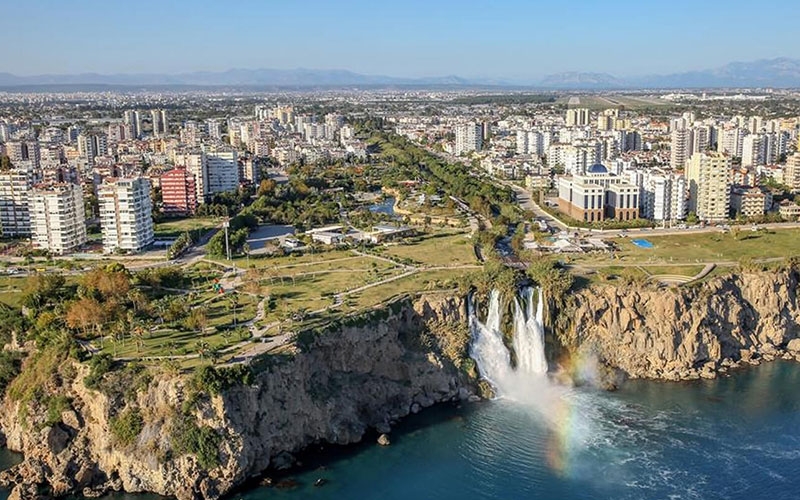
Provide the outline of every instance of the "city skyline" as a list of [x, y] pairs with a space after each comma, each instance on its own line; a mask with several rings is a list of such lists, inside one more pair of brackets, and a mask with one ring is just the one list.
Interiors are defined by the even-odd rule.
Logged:
[[[283, 70], [298, 68], [343, 69], [362, 74], [412, 78], [423, 78], [456, 75], [466, 78], [532, 81], [557, 72], [604, 72], [620, 77], [703, 70], [733, 62], [792, 56], [792, 49], [800, 44], [800, 36], [793, 28], [796, 16], [774, 16], [771, 12], [755, 10], [743, 2], [728, 2], [724, 6], [677, 1], [666, 8], [623, 1], [611, 5], [575, 1], [568, 7], [508, 0], [487, 9], [446, 1], [431, 5], [415, 0], [398, 5], [377, 5], [358, 0], [334, 4], [315, 1], [267, 6], [256, 2], [198, 5], [179, 1], [166, 6], [148, 0], [134, 5], [109, 5], [89, 0], [62, 5], [39, 2], [14, 3], [4, 7], [5, 35], [22, 49], [9, 52], [0, 66], [0, 71], [19, 75], [101, 73], [106, 74], [154, 73], [174, 74], [198, 71], [225, 71], [234, 68], [272, 68]], [[737, 26], [770, 25], [762, 37], [731, 37]], [[709, 36], [726, 43], [708, 44]]]

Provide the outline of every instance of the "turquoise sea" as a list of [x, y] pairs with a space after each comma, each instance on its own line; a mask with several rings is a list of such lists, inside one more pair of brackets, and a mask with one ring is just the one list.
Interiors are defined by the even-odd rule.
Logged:
[[[391, 447], [374, 445], [374, 436], [359, 446], [330, 449], [303, 457], [304, 468], [288, 477], [288, 488], [260, 487], [235, 493], [229, 498], [250, 500], [271, 499], [362, 499], [366, 500], [451, 499], [721, 499], [775, 500], [800, 498], [800, 364], [775, 362], [712, 381], [684, 383], [628, 382], [617, 392], [559, 388], [534, 404], [503, 400], [452, 407], [440, 406], [407, 419], [392, 434]], [[113, 499], [145, 500], [154, 497], [129, 495]], [[328, 481], [321, 487], [312, 485], [319, 477]]]

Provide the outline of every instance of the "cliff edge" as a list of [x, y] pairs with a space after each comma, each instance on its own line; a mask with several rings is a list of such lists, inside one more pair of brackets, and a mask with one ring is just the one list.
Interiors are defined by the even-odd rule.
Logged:
[[596, 285], [583, 290], [566, 299], [555, 329], [557, 339], [568, 350], [595, 355], [602, 363], [629, 377], [671, 380], [683, 380], [714, 377], [719, 372], [743, 363], [757, 364], [762, 360], [768, 361], [780, 356], [793, 359], [800, 349], [800, 315], [800, 306], [797, 295], [798, 273], [793, 268], [779, 271], [742, 272], [738, 274], [716, 278], [690, 287], [662, 288], [635, 285], [631, 287]]
[[[144, 491], [186, 499], [218, 497], [269, 467], [286, 467], [293, 461], [292, 454], [314, 443], [357, 443], [370, 428], [387, 433], [394, 422], [410, 413], [440, 402], [462, 400], [474, 395], [474, 384], [461, 365], [469, 338], [464, 300], [442, 295], [428, 295], [414, 300], [406, 298], [368, 316], [349, 318], [323, 332], [308, 332], [298, 337], [298, 349], [293, 353], [266, 356], [249, 367], [205, 370], [200, 376], [118, 367], [87, 386], [86, 380], [91, 374], [86, 364], [69, 361], [49, 367], [55, 372], [42, 385], [40, 393], [22, 397], [11, 389], [4, 400], [0, 422], [9, 449], [23, 452], [25, 461], [0, 475], [0, 483], [12, 488], [12, 498], [42, 498], [77, 493], [93, 497], [111, 490]], [[25, 363], [36, 363], [46, 365], [42, 353]]]

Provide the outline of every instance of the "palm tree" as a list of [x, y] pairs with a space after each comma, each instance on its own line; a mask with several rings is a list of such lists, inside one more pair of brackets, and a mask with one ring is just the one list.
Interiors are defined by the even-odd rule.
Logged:
[[221, 333], [221, 335], [225, 341], [226, 345], [228, 345], [233, 332], [233, 330], [225, 328]]
[[165, 346], [167, 350], [170, 354], [172, 356], [174, 356], [177, 350], [178, 346], [176, 342], [171, 340], [167, 342]]
[[132, 337], [135, 339], [137, 352], [138, 354], [144, 345], [144, 339], [146, 334], [148, 330], [140, 320], [136, 320], [133, 325], [131, 332]]
[[221, 355], [220, 349], [217, 347], [210, 347], [208, 350], [208, 356], [211, 358], [212, 364], [217, 364]]
[[208, 342], [204, 341], [200, 341], [196, 343], [195, 348], [199, 355], [200, 359], [205, 359], [205, 355], [209, 354], [211, 348]]
[[235, 294], [231, 294], [229, 300], [232, 308], [233, 316], [233, 323], [234, 329], [237, 325], [237, 308], [239, 304], [237, 295], [234, 293]]

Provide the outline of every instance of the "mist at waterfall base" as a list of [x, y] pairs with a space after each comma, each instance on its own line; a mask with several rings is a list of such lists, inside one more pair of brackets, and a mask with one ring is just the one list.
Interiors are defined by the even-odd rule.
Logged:
[[[540, 499], [587, 500], [714, 499], [783, 500], [800, 496], [800, 363], [778, 361], [736, 372], [729, 377], [683, 383], [628, 381], [613, 393], [588, 388], [568, 388], [545, 382], [546, 377], [534, 368], [526, 377], [498, 361], [495, 383], [503, 383], [498, 400], [458, 406], [440, 405], [404, 419], [391, 433], [391, 446], [376, 446], [374, 436], [368, 436], [361, 444], [302, 455], [304, 467], [290, 476], [297, 486], [291, 488], [261, 487], [231, 494], [231, 500], [333, 500], [348, 499], [385, 500]], [[535, 307], [531, 315], [530, 293], [519, 298], [527, 319], [540, 317]], [[149, 495], [118, 495], [106, 500], [148, 500], [159, 498]], [[492, 333], [489, 313], [484, 322], [473, 323], [473, 328], [484, 327], [483, 333]], [[530, 341], [535, 353], [537, 337], [532, 335], [518, 341]], [[329, 481], [319, 488], [313, 485], [319, 477]], [[516, 317], [514, 329], [520, 334], [521, 318]], [[502, 348], [493, 359], [505, 360]], [[546, 389], [544, 398], [530, 393]], [[536, 333], [534, 322], [524, 333]]]

